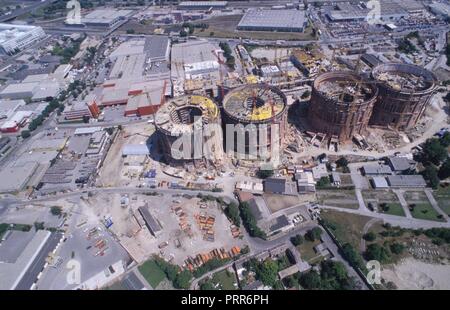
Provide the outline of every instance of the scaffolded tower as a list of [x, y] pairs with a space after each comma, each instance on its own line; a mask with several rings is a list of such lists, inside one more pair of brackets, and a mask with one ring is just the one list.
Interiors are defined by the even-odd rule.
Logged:
[[335, 71], [321, 74], [314, 80], [308, 114], [308, 121], [315, 131], [328, 135], [331, 137], [337, 137], [340, 142], [344, 142], [352, 139], [355, 134], [364, 134], [367, 128], [378, 91], [375, 85], [356, 73], [344, 71]]
[[155, 117], [155, 124], [161, 143], [163, 150], [163, 155], [167, 161], [173, 164], [182, 164], [188, 162], [209, 161], [212, 163], [218, 163], [221, 159], [223, 155], [223, 138], [221, 128], [220, 110], [214, 101], [207, 97], [196, 95], [190, 95], [170, 100], [159, 109]]
[[[264, 149], [269, 152], [268, 157], [275, 154], [270, 154], [270, 151], [274, 149], [275, 145], [270, 144], [274, 141], [278, 144], [276, 146], [279, 150], [283, 144], [286, 129], [287, 115], [287, 100], [285, 95], [277, 88], [266, 84], [249, 84], [244, 86], [238, 87], [226, 94], [223, 100], [223, 120], [226, 139], [230, 138], [230, 130], [234, 130], [239, 126], [245, 129], [245, 133], [242, 139], [238, 139], [238, 133], [233, 133], [234, 137], [231, 147], [226, 149], [227, 153], [243, 156], [247, 159], [259, 160], [263, 159], [260, 151]], [[252, 150], [257, 152], [256, 158], [251, 158], [253, 154]], [[275, 130], [279, 131], [275, 137]], [[226, 144], [230, 146], [229, 140]]]
[[383, 126], [398, 130], [405, 130], [415, 126], [417, 122], [422, 116], [434, 93], [436, 88], [436, 79], [434, 75], [425, 69], [414, 65], [391, 63], [379, 65], [372, 70], [372, 77], [378, 82], [379, 94], [370, 123], [374, 125]]

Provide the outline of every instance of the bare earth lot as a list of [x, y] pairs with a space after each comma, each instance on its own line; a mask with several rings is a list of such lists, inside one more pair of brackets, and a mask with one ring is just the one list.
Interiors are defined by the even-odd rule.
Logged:
[[450, 279], [450, 265], [443, 265], [427, 263], [409, 257], [394, 265], [387, 267], [382, 270], [382, 277], [387, 281], [392, 281], [400, 289], [406, 290], [429, 289], [437, 289], [446, 290], [450, 289], [450, 282], [447, 280]]

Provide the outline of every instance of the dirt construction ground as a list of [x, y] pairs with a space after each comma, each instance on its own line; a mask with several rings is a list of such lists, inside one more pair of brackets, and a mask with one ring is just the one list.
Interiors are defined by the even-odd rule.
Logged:
[[100, 170], [96, 185], [102, 187], [108, 187], [125, 186], [129, 184], [131, 180], [127, 175], [128, 173], [128, 169], [124, 169], [124, 159], [122, 156], [122, 150], [125, 144], [144, 144], [154, 132], [154, 126], [150, 124], [144, 123], [125, 127], [119, 132], [117, 137], [110, 149], [103, 165]]
[[[158, 254], [169, 260], [173, 259], [174, 263], [182, 265], [188, 256], [195, 256], [201, 253], [206, 253], [214, 249], [223, 247], [227, 252], [235, 245], [242, 247], [244, 242], [240, 239], [231, 237], [230, 223], [216, 202], [208, 202], [206, 208], [200, 208], [198, 198], [187, 199], [182, 197], [174, 197], [169, 194], [156, 196], [144, 195], [130, 195], [128, 206], [121, 203], [122, 194], [100, 194], [89, 198], [87, 202], [88, 206], [95, 209], [96, 215], [100, 218], [111, 217], [114, 224], [110, 228], [119, 239], [122, 245], [137, 262], [142, 262], [154, 254]], [[155, 237], [149, 231], [145, 225], [141, 228], [140, 222], [141, 218], [137, 208], [148, 204], [150, 213], [161, 225], [162, 229]], [[213, 227], [215, 241], [205, 241], [195, 217], [203, 212], [216, 218]], [[180, 207], [185, 215], [186, 221], [191, 226], [191, 234], [187, 233], [180, 228], [180, 217], [174, 212], [175, 207]], [[161, 249], [157, 246], [165, 242], [169, 243]], [[178, 248], [177, 241], [180, 243]]]
[[412, 258], [407, 258], [393, 266], [385, 268], [382, 272], [382, 278], [387, 281], [392, 281], [396, 285], [398, 289], [405, 290], [409, 290], [428, 289], [433, 290], [437, 289], [446, 290], [450, 289], [450, 282], [447, 280], [450, 279], [450, 265], [446, 265], [426, 263]]

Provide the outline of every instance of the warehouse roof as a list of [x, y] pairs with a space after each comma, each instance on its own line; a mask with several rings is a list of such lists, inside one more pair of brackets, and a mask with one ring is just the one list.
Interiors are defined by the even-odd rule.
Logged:
[[160, 224], [158, 222], [151, 214], [149, 211], [148, 203], [146, 206], [142, 206], [138, 208], [138, 209], [151, 233], [154, 235], [160, 231], [162, 230], [162, 228]]
[[413, 169], [415, 168], [416, 162], [407, 158], [403, 157], [398, 157], [394, 156], [396, 157], [389, 157], [388, 162], [393, 171], [404, 171], [408, 170]]
[[385, 177], [379, 176], [374, 176], [372, 179], [372, 184], [374, 188], [388, 188], [389, 186], [387, 182]]
[[129, 15], [129, 14], [133, 12], [132, 10], [118, 10], [110, 8], [105, 8], [107, 9], [97, 9], [91, 12], [82, 18], [83, 23], [107, 23], [112, 22], [118, 18], [125, 17]]
[[[51, 234], [48, 230], [38, 230], [27, 244], [23, 248], [14, 260], [14, 263], [10, 263], [4, 262], [0, 263], [0, 277], [3, 281], [0, 281], [0, 289], [5, 290], [15, 289], [24, 277], [25, 277], [28, 270], [35, 260], [37, 255], [47, 242]], [[0, 251], [10, 251], [10, 246], [14, 247], [18, 244], [5, 243], [0, 244]], [[33, 231], [28, 233], [33, 234]]]
[[148, 155], [150, 154], [150, 150], [147, 144], [125, 144], [122, 150], [122, 156], [141, 155]]
[[369, 175], [370, 174], [392, 174], [392, 172], [391, 168], [387, 165], [381, 164], [368, 164], [363, 166], [363, 170], [365, 174]]
[[154, 35], [156, 36], [152, 36], [146, 37], [145, 46], [145, 50], [146, 54], [150, 57], [152, 61], [156, 58], [166, 58], [166, 57], [168, 53], [169, 40], [167, 36]]
[[0, 192], [10, 192], [19, 191], [25, 188], [29, 180], [38, 166], [37, 162], [29, 162], [22, 165], [9, 166], [4, 168], [0, 171]]
[[242, 18], [239, 23], [237, 27], [261, 27], [284, 28], [303, 28], [306, 22], [305, 12], [303, 11], [292, 9], [279, 10], [253, 9], [249, 9]]
[[207, 7], [216, 6], [226, 6], [228, 2], [226, 1], [183, 1], [179, 3], [180, 8], [181, 7], [186, 6], [203, 6]]
[[285, 192], [286, 184], [286, 179], [280, 178], [267, 178], [264, 182], [264, 190], [265, 192], [274, 193], [283, 193]]
[[395, 187], [426, 187], [426, 182], [423, 177], [422, 175], [394, 175], [386, 177], [390, 186]]
[[216, 56], [211, 52], [216, 49], [212, 44], [205, 40], [196, 40], [184, 43], [178, 44], [173, 45], [172, 50], [172, 60], [178, 62], [183, 62], [188, 65], [189, 64], [206, 61], [215, 61], [217, 60]]
[[2, 118], [6, 118], [12, 115], [17, 108], [25, 105], [25, 101], [23, 100], [0, 100], [0, 119]]
[[74, 133], [74, 135], [81, 135], [92, 134], [98, 131], [102, 130], [102, 128], [100, 127], [80, 127], [82, 128], [77, 128]]

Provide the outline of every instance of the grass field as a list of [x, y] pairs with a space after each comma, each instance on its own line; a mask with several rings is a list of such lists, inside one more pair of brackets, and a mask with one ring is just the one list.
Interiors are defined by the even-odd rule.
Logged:
[[314, 251], [314, 247], [322, 242], [320, 240], [316, 240], [313, 242], [306, 240], [304, 240], [304, 241], [301, 245], [297, 246], [298, 251], [300, 252], [301, 258], [311, 264], [315, 262], [319, 259], [319, 255]]
[[219, 288], [223, 290], [236, 290], [237, 286], [233, 285], [236, 283], [236, 278], [234, 273], [226, 270], [222, 270], [222, 271], [215, 273], [212, 278], [212, 282], [214, 286], [218, 285], [218, 289]]
[[405, 216], [405, 212], [404, 212], [403, 208], [400, 203], [387, 203], [388, 210], [387, 211], [383, 211], [379, 206], [378, 211], [379, 213], [383, 213], [392, 215], [401, 216]]
[[142, 275], [153, 288], [155, 288], [165, 279], [165, 275], [163, 271], [158, 267], [154, 260], [153, 261], [152, 259], [147, 261], [142, 265], [138, 267], [139, 270]]
[[319, 203], [327, 205], [345, 208], [354, 209], [358, 209], [359, 205], [354, 190], [317, 190], [316, 195]]
[[351, 244], [358, 250], [362, 236], [362, 232], [365, 224], [370, 220], [370, 217], [340, 212], [328, 210], [321, 212], [321, 217], [327, 222], [338, 240], [343, 244], [347, 242]]
[[442, 211], [443, 211], [450, 216], [450, 186], [445, 187], [441, 186], [439, 186], [439, 187], [433, 194], [438, 204]]
[[416, 203], [411, 213], [411, 215], [415, 218], [428, 220], [441, 221], [445, 221], [445, 220], [438, 217], [439, 215], [433, 208], [429, 203]]

